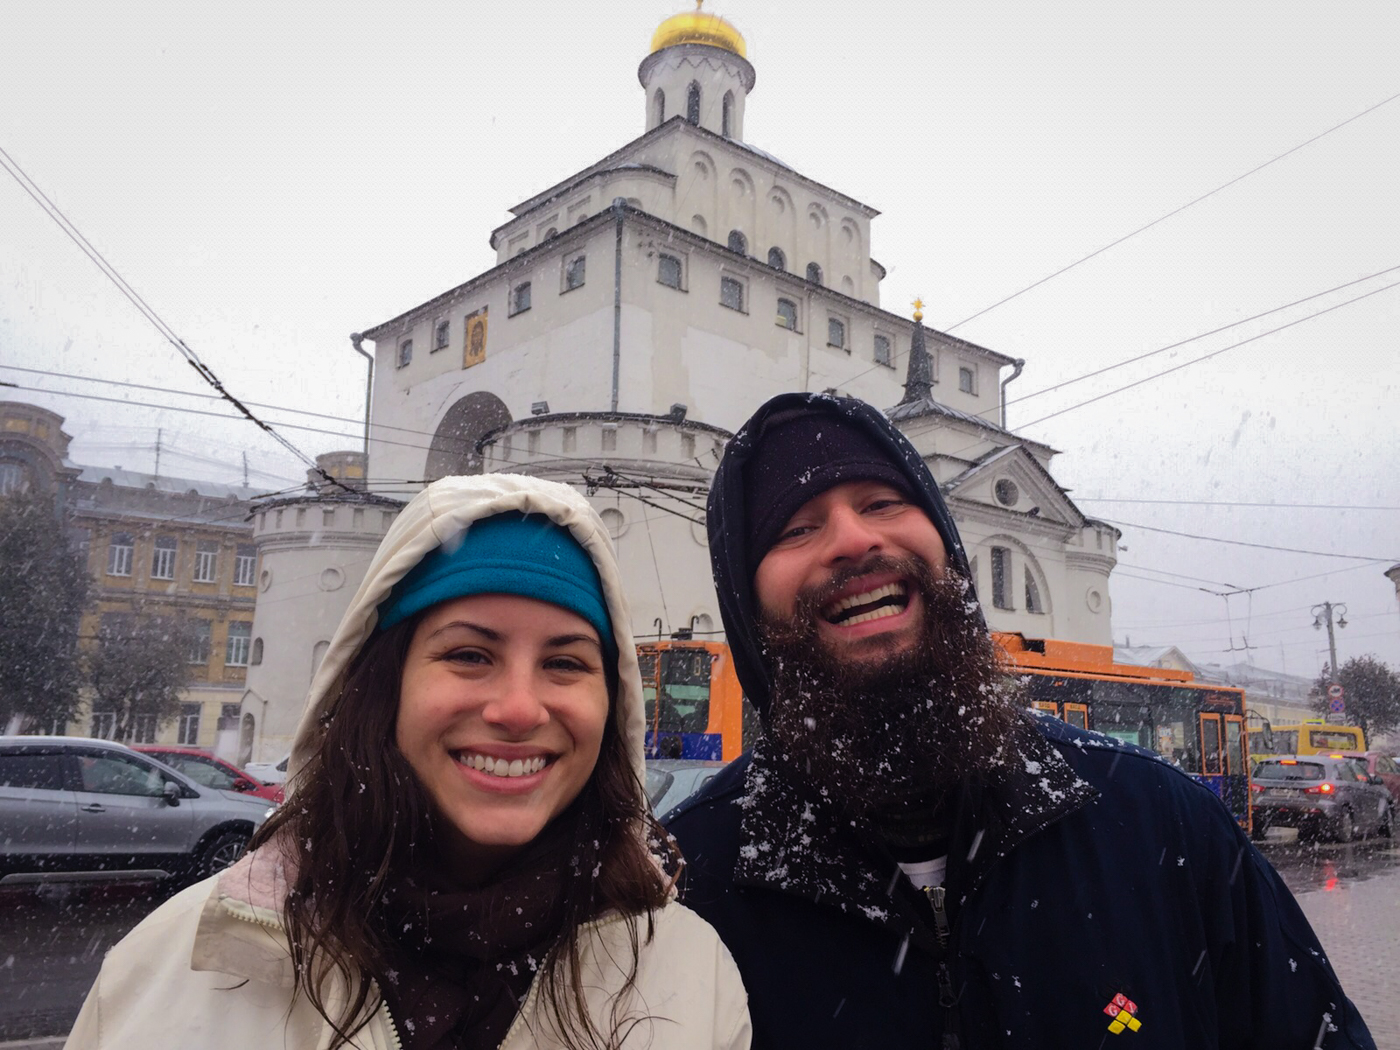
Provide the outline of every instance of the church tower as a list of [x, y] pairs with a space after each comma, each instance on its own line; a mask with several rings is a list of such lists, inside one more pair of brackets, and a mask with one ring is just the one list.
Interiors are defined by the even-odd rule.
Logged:
[[746, 41], [735, 27], [719, 16], [702, 12], [703, 0], [697, 0], [696, 11], [674, 15], [660, 25], [653, 36], [650, 53], [637, 71], [646, 96], [646, 131], [680, 115], [691, 123], [733, 140], [743, 141], [743, 119], [746, 97], [755, 84], [755, 71], [746, 58]]

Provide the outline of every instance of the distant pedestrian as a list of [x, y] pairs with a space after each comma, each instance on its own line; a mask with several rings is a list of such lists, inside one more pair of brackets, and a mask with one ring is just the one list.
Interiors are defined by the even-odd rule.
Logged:
[[628, 613], [606, 529], [583, 497], [564, 485], [507, 474], [436, 481], [409, 503], [387, 533], [316, 675], [293, 748], [289, 798], [261, 829], [250, 853], [227, 870], [174, 896], [110, 952], [67, 1045], [105, 1050], [321, 1050], [345, 1046], [401, 1050], [588, 1048], [743, 1050], [750, 1044], [744, 992], [731, 957], [708, 924], [676, 902], [643, 790], [643, 698]]
[[759, 744], [674, 811], [668, 822], [688, 861], [683, 900], [712, 922], [732, 951], [748, 989], [755, 1048], [815, 1050], [988, 1050], [1149, 1050], [1337, 1050], [1375, 1046], [1294, 900], [1215, 795], [1156, 754], [1023, 711], [1010, 697], [973, 588], [967, 556], [929, 467], [880, 412], [857, 400], [791, 393], [764, 404], [730, 442], [709, 495], [709, 539], [722, 616], [740, 682], [765, 720]]

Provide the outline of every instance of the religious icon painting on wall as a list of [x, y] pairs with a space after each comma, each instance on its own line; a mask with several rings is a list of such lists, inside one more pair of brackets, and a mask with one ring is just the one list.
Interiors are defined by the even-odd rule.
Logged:
[[486, 352], [487, 324], [488, 307], [483, 307], [465, 317], [464, 369], [481, 363], [485, 360]]

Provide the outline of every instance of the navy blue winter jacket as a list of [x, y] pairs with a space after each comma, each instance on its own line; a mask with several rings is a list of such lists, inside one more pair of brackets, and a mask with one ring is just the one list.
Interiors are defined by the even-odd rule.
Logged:
[[[688, 861], [682, 900], [713, 924], [734, 956], [749, 992], [755, 1050], [894, 1050], [944, 1047], [944, 1033], [955, 1033], [961, 1048], [1180, 1050], [1337, 1050], [1375, 1046], [1291, 894], [1213, 794], [1151, 753], [1044, 717], [1035, 719], [1014, 766], [969, 788], [960, 801], [949, 853], [946, 909], [952, 926], [946, 950], [939, 944], [933, 908], [887, 857], [823, 800], [806, 795], [760, 757], [737, 759], [667, 821]], [[954, 1007], [939, 1008], [939, 959], [945, 959]]]

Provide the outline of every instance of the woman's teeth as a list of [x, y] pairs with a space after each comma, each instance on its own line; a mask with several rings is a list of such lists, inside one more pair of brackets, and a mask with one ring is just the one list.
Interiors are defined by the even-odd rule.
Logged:
[[526, 759], [513, 759], [495, 758], [475, 753], [459, 753], [455, 759], [462, 765], [499, 777], [519, 777], [535, 774], [542, 770], [548, 762], [542, 755]]

